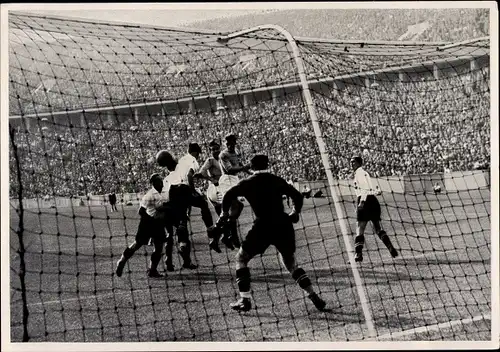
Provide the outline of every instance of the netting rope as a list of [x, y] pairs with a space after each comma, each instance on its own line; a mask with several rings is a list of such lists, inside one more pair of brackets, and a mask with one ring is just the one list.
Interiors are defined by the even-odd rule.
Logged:
[[[136, 26], [16, 13], [9, 13], [10, 196], [11, 212], [11, 340], [18, 341], [345, 341], [370, 339], [423, 340], [490, 340], [491, 331], [490, 204], [489, 169], [490, 105], [489, 38], [452, 44], [342, 41], [292, 38], [274, 25], [232, 34]], [[220, 254], [209, 251], [199, 211], [194, 207], [189, 226], [195, 270], [181, 269], [180, 259], [174, 255], [175, 270], [159, 281], [145, 276], [152, 247], [146, 246], [130, 259], [121, 278], [114, 274], [116, 262], [135, 236], [138, 222], [137, 207], [153, 172], [166, 173], [153, 160], [158, 150], [166, 149], [181, 158], [189, 141], [199, 142], [203, 150], [201, 160], [208, 156], [210, 140], [219, 140], [228, 133], [236, 133], [244, 161], [256, 152], [268, 154], [272, 162], [271, 171], [293, 183], [305, 195], [305, 206], [296, 229], [297, 259], [332, 311], [317, 312], [281, 264], [275, 248], [251, 260], [253, 309], [242, 315], [231, 311], [228, 304], [238, 297], [234, 252], [224, 248]], [[363, 263], [353, 262], [356, 227], [355, 192], [349, 160], [359, 154], [378, 191], [382, 225], [401, 255], [394, 260], [370, 226], [366, 228]], [[239, 236], [244, 237], [255, 218], [247, 202], [238, 223]], [[119, 211], [112, 211], [107, 194], [116, 192]], [[206, 183], [196, 184], [203, 191]]]

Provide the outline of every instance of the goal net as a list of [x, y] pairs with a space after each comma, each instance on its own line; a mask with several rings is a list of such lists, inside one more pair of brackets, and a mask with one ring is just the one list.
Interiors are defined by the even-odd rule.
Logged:
[[[279, 28], [267, 27], [232, 35], [78, 20], [14, 13], [9, 13], [10, 320], [12, 341], [92, 342], [121, 341], [345, 341], [374, 339], [411, 340], [491, 340], [490, 190], [490, 112], [489, 40], [484, 38], [462, 43], [384, 43], [342, 42], [286, 37]], [[232, 312], [229, 305], [239, 297], [235, 273], [235, 251], [222, 247], [222, 253], [210, 252], [199, 210], [193, 207], [189, 224], [195, 270], [184, 269], [174, 250], [175, 270], [162, 279], [147, 278], [146, 272], [153, 247], [145, 245], [129, 260], [121, 277], [115, 276], [115, 266], [124, 249], [134, 241], [139, 219], [137, 211], [153, 172], [166, 173], [154, 160], [155, 153], [164, 148], [179, 158], [186, 154], [189, 141], [201, 144], [200, 164], [210, 155], [209, 144], [215, 138], [225, 147], [224, 135], [235, 133], [244, 162], [257, 152], [269, 155], [272, 172], [291, 182], [304, 196], [304, 207], [296, 231], [296, 258], [328, 305], [329, 311], [317, 311], [280, 262], [274, 246], [248, 264], [252, 275], [252, 309], [246, 313]], [[353, 261], [356, 226], [356, 193], [350, 159], [358, 155], [371, 178], [381, 209], [381, 223], [400, 256], [393, 258], [369, 223], [366, 228], [362, 262]], [[237, 224], [242, 240], [255, 218], [247, 201]], [[117, 194], [117, 211], [109, 205], [109, 193]], [[199, 181], [196, 186], [204, 193], [208, 183]], [[287, 212], [294, 205], [283, 200]]]

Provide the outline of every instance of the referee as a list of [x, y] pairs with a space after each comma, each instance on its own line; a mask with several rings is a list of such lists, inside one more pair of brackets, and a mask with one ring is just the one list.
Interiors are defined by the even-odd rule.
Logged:
[[362, 167], [363, 161], [361, 157], [357, 156], [351, 158], [350, 162], [354, 172], [354, 181], [357, 199], [357, 224], [355, 242], [355, 262], [363, 262], [363, 257], [362, 252], [364, 244], [364, 234], [367, 223], [371, 221], [378, 236], [387, 248], [393, 258], [398, 257], [398, 252], [393, 246], [387, 234], [382, 228], [380, 223], [381, 217], [381, 210], [379, 202], [375, 195], [376, 191], [373, 186], [370, 176]]

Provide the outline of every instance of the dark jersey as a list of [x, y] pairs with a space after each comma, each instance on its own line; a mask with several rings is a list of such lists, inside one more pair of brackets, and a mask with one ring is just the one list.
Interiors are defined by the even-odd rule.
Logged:
[[300, 212], [303, 204], [303, 198], [302, 194], [280, 177], [267, 172], [259, 172], [241, 181], [235, 186], [228, 190], [223, 199], [222, 208], [223, 212], [228, 212], [232, 202], [239, 197], [245, 197], [252, 208], [257, 218], [264, 219], [270, 219], [282, 216], [284, 212], [283, 199], [283, 194], [293, 199], [296, 212]]
[[109, 193], [108, 199], [110, 203], [111, 204], [112, 204], [116, 203], [117, 199], [116, 195], [115, 193], [111, 193], [110, 195]]

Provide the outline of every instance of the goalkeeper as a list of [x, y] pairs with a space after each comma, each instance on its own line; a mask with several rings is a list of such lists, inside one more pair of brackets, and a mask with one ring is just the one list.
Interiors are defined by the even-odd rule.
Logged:
[[[324, 310], [326, 304], [313, 289], [310, 280], [304, 270], [297, 265], [295, 258], [295, 233], [293, 223], [299, 222], [299, 216], [303, 203], [303, 196], [293, 187], [280, 177], [272, 174], [267, 171], [269, 161], [267, 155], [254, 155], [249, 166], [254, 170], [254, 174], [248, 178], [241, 181], [227, 191], [223, 198], [222, 205], [222, 214], [217, 223], [218, 226], [223, 226], [229, 218], [229, 210], [234, 201], [239, 197], [245, 197], [254, 211], [256, 218], [251, 228], [236, 255], [236, 280], [240, 294], [240, 299], [231, 305], [232, 309], [238, 311], [249, 311], [251, 307], [251, 295], [250, 291], [251, 279], [248, 263], [256, 255], [263, 254], [270, 245], [274, 245], [280, 253], [281, 260], [299, 286], [305, 291], [309, 298], [319, 310]], [[283, 195], [289, 196], [293, 200], [294, 210], [289, 214], [285, 213], [282, 199]]]

